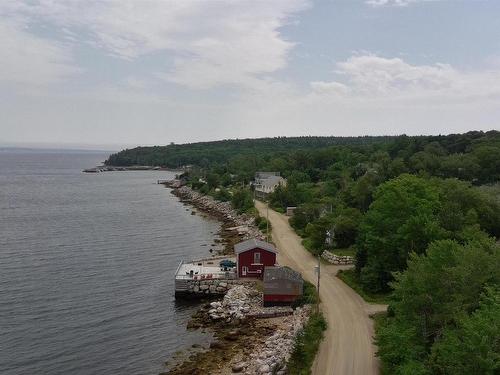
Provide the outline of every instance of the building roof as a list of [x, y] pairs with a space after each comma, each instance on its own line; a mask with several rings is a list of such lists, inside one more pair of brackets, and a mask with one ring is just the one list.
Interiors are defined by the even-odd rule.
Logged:
[[267, 281], [278, 280], [287, 280], [298, 281], [303, 282], [302, 277], [300, 273], [288, 267], [279, 266], [277, 267], [265, 267], [263, 279], [265, 283]]
[[266, 186], [272, 187], [277, 185], [284, 181], [284, 178], [280, 176], [270, 176], [260, 180], [260, 184]]
[[267, 242], [262, 241], [255, 238], [254, 238], [239, 243], [234, 246], [235, 254], [239, 254], [243, 252], [257, 248], [259, 248], [270, 252], [277, 253], [278, 253], [277, 249], [271, 244]]
[[275, 172], [263, 171], [259, 171], [255, 173], [256, 178], [265, 178], [271, 176], [280, 176], [280, 172]]

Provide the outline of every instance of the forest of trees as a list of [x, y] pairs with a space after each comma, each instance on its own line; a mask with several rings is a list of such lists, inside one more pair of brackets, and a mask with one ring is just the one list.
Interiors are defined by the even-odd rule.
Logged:
[[174, 168], [189, 164], [193, 164], [203, 167], [209, 167], [217, 163], [225, 163], [234, 158], [251, 158], [255, 156], [276, 154], [278, 152], [287, 152], [291, 150], [308, 150], [337, 145], [362, 145], [387, 142], [395, 137], [367, 137], [280, 137], [255, 139], [227, 140], [176, 145], [172, 144], [166, 146], [140, 147], [124, 150], [116, 154], [111, 155], [106, 162], [107, 165], [120, 166], [140, 165], [159, 166]]
[[[500, 370], [500, 288], [499, 283], [500, 261], [498, 240], [500, 236], [500, 131], [474, 132], [441, 136], [356, 137], [347, 138], [327, 137], [276, 138], [212, 142], [126, 150], [111, 156], [107, 163], [115, 165], [139, 164], [173, 166], [195, 164], [188, 177], [192, 187], [217, 199], [230, 201], [241, 212], [252, 210], [252, 194], [249, 185], [256, 171], [279, 171], [287, 180], [287, 186], [278, 188], [269, 198], [270, 205], [281, 213], [289, 206], [297, 207], [290, 223], [303, 238], [305, 247], [316, 255], [326, 249], [356, 255], [356, 264], [354, 277], [360, 288], [370, 293], [385, 295], [390, 299], [389, 313], [378, 324], [376, 336], [385, 374], [498, 374]], [[331, 242], [325, 243], [327, 230], [334, 235]]]

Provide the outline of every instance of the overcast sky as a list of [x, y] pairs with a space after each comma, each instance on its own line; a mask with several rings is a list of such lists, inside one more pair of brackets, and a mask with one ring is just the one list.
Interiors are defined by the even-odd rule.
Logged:
[[144, 1], [42, 0], [1, 0], [0, 5], [0, 144], [13, 143], [22, 144], [115, 145], [162, 144], [233, 138], [306, 135], [431, 134], [500, 129], [500, 0], [253, 0], [249, 1], [181, 0]]

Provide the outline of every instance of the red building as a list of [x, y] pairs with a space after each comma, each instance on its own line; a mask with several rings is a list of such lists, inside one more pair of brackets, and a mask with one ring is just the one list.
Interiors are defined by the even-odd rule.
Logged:
[[272, 244], [255, 239], [250, 239], [235, 245], [234, 249], [237, 257], [237, 267], [238, 277], [262, 278], [263, 276], [265, 267], [274, 266], [276, 265], [276, 260], [277, 250]]
[[263, 279], [263, 298], [264, 306], [287, 305], [292, 303], [303, 294], [303, 281], [301, 274], [288, 267], [266, 267]]

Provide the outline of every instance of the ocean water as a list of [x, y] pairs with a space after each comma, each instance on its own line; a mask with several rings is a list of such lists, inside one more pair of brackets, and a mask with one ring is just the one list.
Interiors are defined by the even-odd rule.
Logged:
[[99, 153], [0, 150], [0, 375], [27, 374], [157, 374], [165, 369], [163, 363], [177, 351], [187, 348], [193, 343], [208, 340], [201, 332], [186, 332], [185, 325], [196, 306], [176, 303], [174, 299], [173, 274], [180, 260], [206, 256], [220, 224], [192, 214], [165, 187], [155, 184], [157, 180], [172, 177], [172, 173], [160, 171], [109, 172], [97, 174], [82, 174], [82, 169], [98, 165], [108, 155]]

